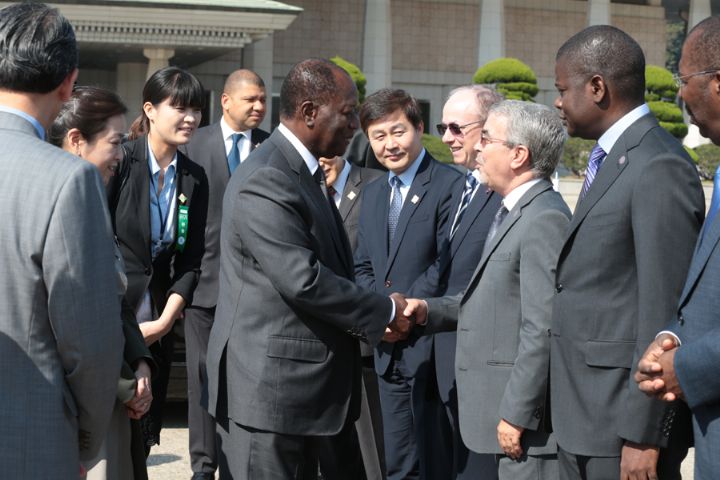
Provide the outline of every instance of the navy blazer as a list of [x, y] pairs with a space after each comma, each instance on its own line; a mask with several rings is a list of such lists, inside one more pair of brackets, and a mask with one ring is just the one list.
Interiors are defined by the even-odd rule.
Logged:
[[[378, 180], [368, 185], [364, 192], [360, 215], [357, 249], [355, 253], [355, 275], [357, 284], [387, 295], [397, 291], [411, 297], [427, 297], [438, 296], [440, 280], [438, 271], [430, 268], [441, 253], [446, 244], [453, 211], [453, 194], [464, 185], [464, 177], [455, 169], [439, 163], [426, 151], [403, 205], [393, 241], [388, 246], [387, 235], [387, 221], [391, 191], [387, 178]], [[394, 344], [383, 342], [376, 348], [375, 368], [379, 375], [385, 374], [394, 348], [416, 347], [412, 353], [406, 352], [403, 356], [413, 372], [423, 363], [429, 361], [430, 345], [429, 339], [412, 335], [406, 340]]]

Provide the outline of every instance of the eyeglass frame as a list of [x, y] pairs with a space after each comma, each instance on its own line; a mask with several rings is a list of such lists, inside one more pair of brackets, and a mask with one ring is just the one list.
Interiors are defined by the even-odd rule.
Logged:
[[508, 141], [509, 140], [504, 140], [496, 138], [490, 137], [484, 129], [481, 133], [480, 139], [478, 143], [484, 148], [491, 143], [499, 143], [511, 149], [517, 147], [518, 145]]
[[[485, 121], [483, 120], [476, 121], [470, 122], [463, 125], [459, 125], [453, 121], [447, 125], [442, 123], [436, 124], [436, 128], [440, 136], [444, 136], [445, 132], [450, 129], [451, 134], [457, 137], [460, 136], [464, 136], [464, 132], [462, 129], [474, 124], [482, 123]], [[457, 129], [457, 131], [454, 130]]]
[[720, 69], [711, 69], [692, 73], [684, 75], [680, 75], [679, 73], [673, 74], [673, 80], [678, 89], [682, 88], [687, 84], [687, 80], [692, 77], [704, 75], [713, 74], [719, 71]]

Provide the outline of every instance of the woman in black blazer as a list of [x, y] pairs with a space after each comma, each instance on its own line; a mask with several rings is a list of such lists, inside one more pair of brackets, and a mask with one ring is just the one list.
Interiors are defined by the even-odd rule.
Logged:
[[178, 146], [187, 143], [199, 124], [204, 100], [204, 88], [192, 74], [176, 67], [167, 67], [154, 73], [146, 82], [143, 92], [143, 112], [138, 122], [139, 136], [124, 145], [125, 156], [109, 186], [109, 203], [114, 228], [125, 263], [128, 281], [126, 300], [135, 310], [140, 328], [160, 370], [152, 383], [153, 402], [148, 413], [142, 420], [146, 455], [151, 446], [158, 443], [162, 420], [162, 408], [166, 397], [173, 346], [172, 326], [181, 317], [184, 307], [192, 302], [192, 295], [198, 280], [204, 248], [205, 219], [207, 214], [208, 185], [204, 170], [178, 151]]

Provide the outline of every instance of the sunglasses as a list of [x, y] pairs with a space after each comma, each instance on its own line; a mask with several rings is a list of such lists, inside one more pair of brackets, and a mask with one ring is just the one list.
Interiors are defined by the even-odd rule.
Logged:
[[484, 120], [480, 120], [461, 125], [454, 123], [447, 124], [441, 123], [436, 125], [437, 130], [440, 135], [443, 136], [447, 130], [450, 130], [451, 134], [455, 136], [463, 136], [464, 134], [463, 129], [471, 125], [485, 122]]

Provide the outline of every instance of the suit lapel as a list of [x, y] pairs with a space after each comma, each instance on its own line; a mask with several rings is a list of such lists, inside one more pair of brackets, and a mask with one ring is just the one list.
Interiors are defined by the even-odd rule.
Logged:
[[[492, 197], [494, 193], [481, 184], [475, 194], [467, 208], [466, 212], [451, 241], [451, 257], [455, 255], [464, 238], [468, 233], [472, 225], [485, 206]], [[456, 208], [454, 213], [458, 213]]]
[[218, 170], [215, 172], [206, 172], [208, 178], [221, 178], [226, 185], [230, 177], [230, 176], [225, 147], [225, 141], [220, 123], [216, 123], [213, 131], [209, 137], [210, 144], [205, 147], [210, 149], [210, 158], [216, 161], [207, 162], [212, 165], [213, 170]]
[[130, 169], [132, 178], [128, 186], [130, 190], [130, 194], [135, 208], [135, 215], [142, 233], [142, 245], [147, 246], [147, 252], [150, 257], [151, 253], [151, 231], [150, 214], [149, 210], [150, 206], [150, 175], [147, 156], [148, 150], [147, 136], [145, 136], [141, 142], [136, 142], [132, 157], [133, 161], [139, 162], [137, 168]]
[[482, 256], [472, 276], [465, 293], [463, 301], [468, 297], [474, 287], [474, 284], [479, 280], [481, 273], [490, 257], [504, 238], [521, 217], [523, 208], [529, 204], [539, 195], [548, 190], [552, 189], [552, 184], [546, 180], [541, 180], [540, 182], [532, 186], [520, 199], [507, 216], [500, 226], [495, 235], [491, 240], [489, 245], [485, 248]]
[[[698, 241], [689, 269], [685, 284], [680, 298], [679, 305], [683, 306], [705, 268], [708, 260], [720, 241], [720, 221], [713, 221], [712, 225], [704, 224], [698, 237]], [[705, 228], [709, 229], [705, 233]]]
[[344, 222], [360, 196], [360, 186], [362, 181], [360, 168], [352, 164], [343, 192], [340, 193], [342, 195], [339, 208], [339, 213], [343, 221]]
[[[420, 165], [403, 204], [398, 221], [394, 237], [389, 247], [388, 262], [387, 261], [385, 276], [390, 269], [396, 256], [409, 222], [418, 206], [420, 205], [425, 194], [432, 175], [433, 165], [430, 155], [426, 153]], [[387, 210], [386, 208], [385, 221], [387, 225]], [[387, 200], [389, 203], [389, 194]], [[385, 230], [387, 233], [387, 226]]]

